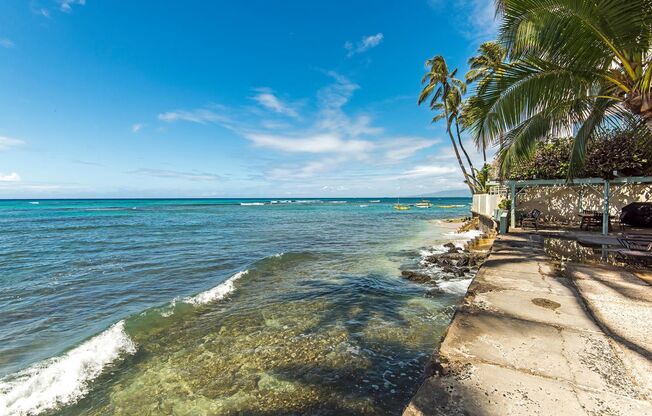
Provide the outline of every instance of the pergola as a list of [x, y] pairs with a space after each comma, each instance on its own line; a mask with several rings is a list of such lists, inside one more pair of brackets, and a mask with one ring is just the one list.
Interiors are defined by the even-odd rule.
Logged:
[[579, 199], [579, 210], [582, 211], [582, 188], [586, 186], [591, 187], [597, 185], [603, 186], [603, 210], [602, 233], [607, 236], [609, 229], [609, 211], [610, 185], [616, 184], [620, 185], [652, 183], [652, 177], [648, 176], [643, 176], [639, 177], [618, 177], [613, 179], [607, 180], [600, 178], [582, 178], [569, 180], [561, 179], [524, 180], [506, 181], [507, 188], [510, 188], [511, 204], [511, 217], [510, 219], [511, 227], [516, 227], [516, 195], [529, 187], [564, 186], [580, 186]]

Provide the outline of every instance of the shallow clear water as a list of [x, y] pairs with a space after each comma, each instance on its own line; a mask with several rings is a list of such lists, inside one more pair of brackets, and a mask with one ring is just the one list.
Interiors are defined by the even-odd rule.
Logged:
[[294, 414], [397, 414], [414, 392], [425, 365], [464, 290], [464, 280], [449, 293], [427, 294], [428, 288], [400, 279], [400, 268], [418, 265], [420, 250], [455, 238], [433, 220], [467, 215], [469, 199], [433, 199], [433, 209], [392, 210], [393, 199], [371, 204], [369, 200], [315, 201], [240, 206], [256, 201], [226, 200], [101, 200], [1, 201], [0, 210], [0, 414], [56, 413], [61, 414], [244, 414], [251, 415]]

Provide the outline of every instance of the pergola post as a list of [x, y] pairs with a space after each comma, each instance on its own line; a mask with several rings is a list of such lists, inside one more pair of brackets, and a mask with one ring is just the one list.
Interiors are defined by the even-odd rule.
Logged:
[[514, 183], [510, 184], [511, 192], [511, 216], [510, 220], [511, 226], [512, 228], [516, 228], [516, 217], [515, 213], [516, 209], [516, 185], [517, 184]]
[[603, 218], [603, 229], [602, 231], [604, 235], [608, 235], [609, 229], [609, 208], [610, 188], [610, 184], [608, 180], [604, 180], [604, 195]]

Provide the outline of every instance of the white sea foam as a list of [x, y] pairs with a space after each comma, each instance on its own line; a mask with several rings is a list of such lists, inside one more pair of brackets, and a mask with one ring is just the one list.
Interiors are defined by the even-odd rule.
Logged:
[[241, 202], [240, 205], [243, 206], [263, 206], [266, 204], [262, 202], [253, 202], [249, 203], [245, 202]]
[[435, 254], [439, 254], [447, 252], [448, 249], [446, 248], [442, 245], [435, 245], [428, 248], [424, 248], [419, 251], [421, 257], [425, 259], [427, 257], [431, 256]]
[[446, 235], [459, 240], [470, 240], [483, 234], [482, 233], [482, 232], [478, 230], [468, 230], [470, 231], [462, 232], [461, 233], [455, 232], [447, 233]]
[[34, 205], [38, 205], [41, 204], [37, 201], [32, 201], [34, 202], [30, 202], [28, 203]]
[[437, 287], [443, 291], [449, 293], [457, 295], [465, 295], [469, 286], [473, 280], [471, 277], [470, 279], [442, 281], [437, 282]]
[[245, 270], [235, 274], [225, 281], [214, 287], [208, 290], [191, 297], [186, 298], [182, 301], [196, 306], [205, 304], [222, 299], [235, 290], [234, 282], [249, 272]]
[[134, 354], [137, 347], [124, 330], [124, 321], [120, 321], [101, 333], [61, 356], [52, 358], [38, 363], [26, 369], [0, 379], [0, 414], [10, 416], [38, 414], [57, 407], [72, 404], [87, 394], [89, 390], [90, 383], [99, 376], [106, 367], [127, 354]]

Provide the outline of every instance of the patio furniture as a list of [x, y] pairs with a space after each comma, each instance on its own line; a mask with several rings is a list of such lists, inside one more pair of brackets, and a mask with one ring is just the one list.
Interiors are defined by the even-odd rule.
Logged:
[[529, 226], [533, 228], [538, 231], [538, 220], [540, 217], [541, 213], [542, 212], [536, 209], [533, 209], [530, 213], [526, 215], [521, 218], [521, 227], [523, 228], [527, 226]]
[[632, 250], [644, 252], [652, 252], [652, 238], [641, 239], [625, 238], [619, 238], [618, 240], [621, 245], [628, 250]]
[[619, 238], [618, 241], [624, 248], [615, 250], [618, 257], [629, 263], [638, 263], [646, 266], [652, 264], [652, 239], [648, 238], [647, 240], [626, 238]]
[[652, 202], [634, 202], [623, 207], [621, 211], [620, 218], [621, 228], [625, 225], [636, 227], [652, 227]]
[[[584, 211], [578, 214], [580, 218], [580, 230], [585, 229], [589, 231], [590, 227], [602, 227], [603, 223], [603, 213], [598, 211]], [[609, 230], [612, 230], [611, 224], [612, 214], [609, 217]]]

